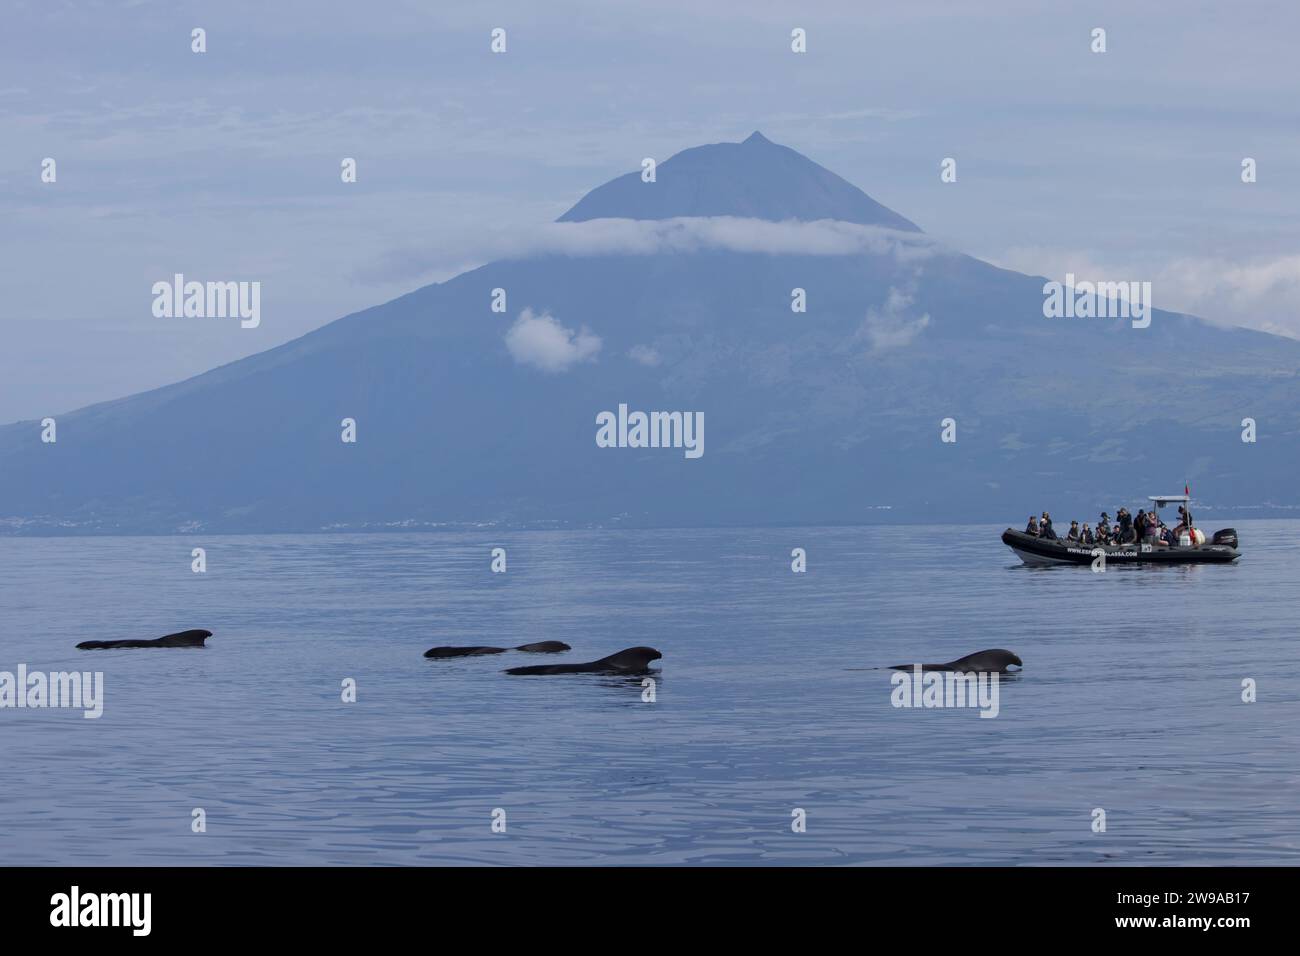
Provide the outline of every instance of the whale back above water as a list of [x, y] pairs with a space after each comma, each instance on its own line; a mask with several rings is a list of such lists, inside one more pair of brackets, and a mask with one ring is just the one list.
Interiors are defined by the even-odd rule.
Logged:
[[506, 669], [505, 673], [525, 676], [582, 673], [629, 674], [645, 673], [651, 661], [662, 658], [662, 654], [654, 648], [639, 646], [624, 650], [595, 661], [576, 664], [532, 665]]
[[[511, 648], [488, 646], [438, 646], [430, 649], [424, 653], [423, 657], [440, 659], [490, 655], [503, 653]], [[572, 650], [568, 644], [558, 641], [543, 641], [517, 646], [514, 650], [531, 653], [557, 653]]]
[[209, 631], [202, 629], [192, 629], [149, 640], [132, 639], [100, 641], [94, 640], [81, 642], [75, 646], [79, 649], [113, 649], [167, 647], [205, 647], [204, 641], [213, 634]]
[[424, 658], [447, 658], [477, 656], [505, 653], [507, 649], [502, 647], [482, 646], [439, 646], [431, 648], [424, 653]]
[[514, 649], [519, 651], [533, 653], [557, 653], [571, 650], [571, 646], [566, 643], [559, 641], [541, 641], [518, 646]]
[[939, 664], [930, 663], [893, 665], [890, 669], [899, 670], [911, 670], [918, 666], [924, 671], [985, 672], [1006, 673], [1009, 665], [1023, 666], [1023, 662], [1015, 653], [1005, 649], [995, 648], [978, 651], [953, 661]]

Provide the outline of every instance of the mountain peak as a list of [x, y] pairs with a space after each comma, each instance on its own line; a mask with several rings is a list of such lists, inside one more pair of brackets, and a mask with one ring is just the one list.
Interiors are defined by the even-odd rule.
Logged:
[[577, 222], [603, 218], [658, 220], [680, 217], [730, 216], [774, 221], [831, 219], [920, 233], [919, 227], [871, 198], [865, 192], [789, 147], [774, 143], [756, 130], [742, 142], [712, 144], [683, 150], [656, 166], [654, 182], [643, 181], [641, 172], [627, 173], [591, 191], [557, 221]]

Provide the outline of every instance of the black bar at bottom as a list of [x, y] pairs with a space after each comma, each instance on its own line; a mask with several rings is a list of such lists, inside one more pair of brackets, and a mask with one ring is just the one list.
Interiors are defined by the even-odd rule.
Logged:
[[483, 940], [498, 943], [509, 933], [571, 933], [587, 927], [631, 930], [702, 920], [733, 936], [762, 935], [766, 928], [846, 929], [857, 933], [908, 927], [926, 934], [982, 928], [1052, 930], [1071, 940], [1079, 934], [1183, 939], [1192, 934], [1226, 942], [1258, 928], [1282, 930], [1294, 880], [1292, 869], [875, 868], [517, 868], [58, 868], [0, 868], [0, 916], [7, 941], [38, 934], [52, 942], [75, 932], [78, 942], [151, 938], [164, 941], [337, 943], [352, 937], [373, 942], [431, 930], [483, 931]]

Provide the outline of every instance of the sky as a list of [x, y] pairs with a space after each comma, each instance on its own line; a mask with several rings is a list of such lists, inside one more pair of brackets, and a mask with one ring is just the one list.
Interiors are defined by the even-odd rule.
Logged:
[[[1010, 269], [1046, 276], [1152, 281], [1154, 306], [1300, 337], [1300, 81], [1294, 39], [1300, 32], [1300, 6], [1290, 2], [935, 2], [519, 2], [404, 0], [243, 2], [6, 0], [0, 62], [0, 423], [50, 415], [167, 384], [290, 340], [328, 322], [520, 248], [596, 185], [690, 146], [743, 139], [756, 129], [838, 173], [945, 244]], [[261, 282], [261, 324], [155, 318], [151, 285], [180, 272], [191, 278]], [[341, 182], [342, 158], [357, 160], [357, 182]], [[791, 52], [791, 29], [806, 30], [807, 53]], [[940, 163], [955, 158], [957, 182], [940, 182]], [[506, 30], [506, 53], [491, 53], [491, 30]], [[1257, 182], [1241, 182], [1242, 158], [1256, 160]], [[207, 52], [191, 52], [193, 28], [206, 30]], [[1091, 51], [1093, 29], [1106, 30], [1106, 53]], [[44, 158], [56, 160], [56, 182], [41, 182]]]

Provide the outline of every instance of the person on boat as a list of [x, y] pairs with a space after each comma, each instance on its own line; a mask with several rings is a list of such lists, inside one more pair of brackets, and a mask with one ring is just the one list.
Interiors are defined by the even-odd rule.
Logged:
[[1160, 527], [1161, 533], [1161, 539], [1165, 547], [1177, 547], [1177, 537], [1172, 529], [1162, 523]]
[[1115, 535], [1117, 544], [1125, 544], [1132, 543], [1136, 538], [1131, 514], [1125, 508], [1121, 507], [1117, 512], [1117, 519], [1119, 526]]
[[1024, 533], [1033, 536], [1039, 536], [1040, 530], [1037, 517], [1031, 514], [1029, 517], [1027, 526]]
[[1154, 513], [1147, 513], [1142, 540], [1153, 545], [1163, 545], [1163, 525]]
[[1147, 535], [1148, 529], [1148, 516], [1144, 509], [1140, 508], [1134, 523], [1134, 531], [1136, 540], [1140, 541], [1144, 540]]
[[1111, 532], [1108, 513], [1102, 511], [1097, 526], [1096, 533], [1099, 543], [1109, 539]]
[[1084, 545], [1092, 545], [1097, 543], [1089, 524], [1085, 522], [1082, 527], [1080, 535], [1080, 542]]
[[1070, 527], [1067, 533], [1066, 541], [1077, 542], [1081, 540], [1081, 534], [1078, 521], [1072, 519]]
[[1059, 540], [1058, 535], [1055, 533], [1050, 515], [1047, 511], [1044, 511], [1041, 516], [1039, 524], [1040, 528], [1040, 536], [1045, 539], [1052, 540]]

